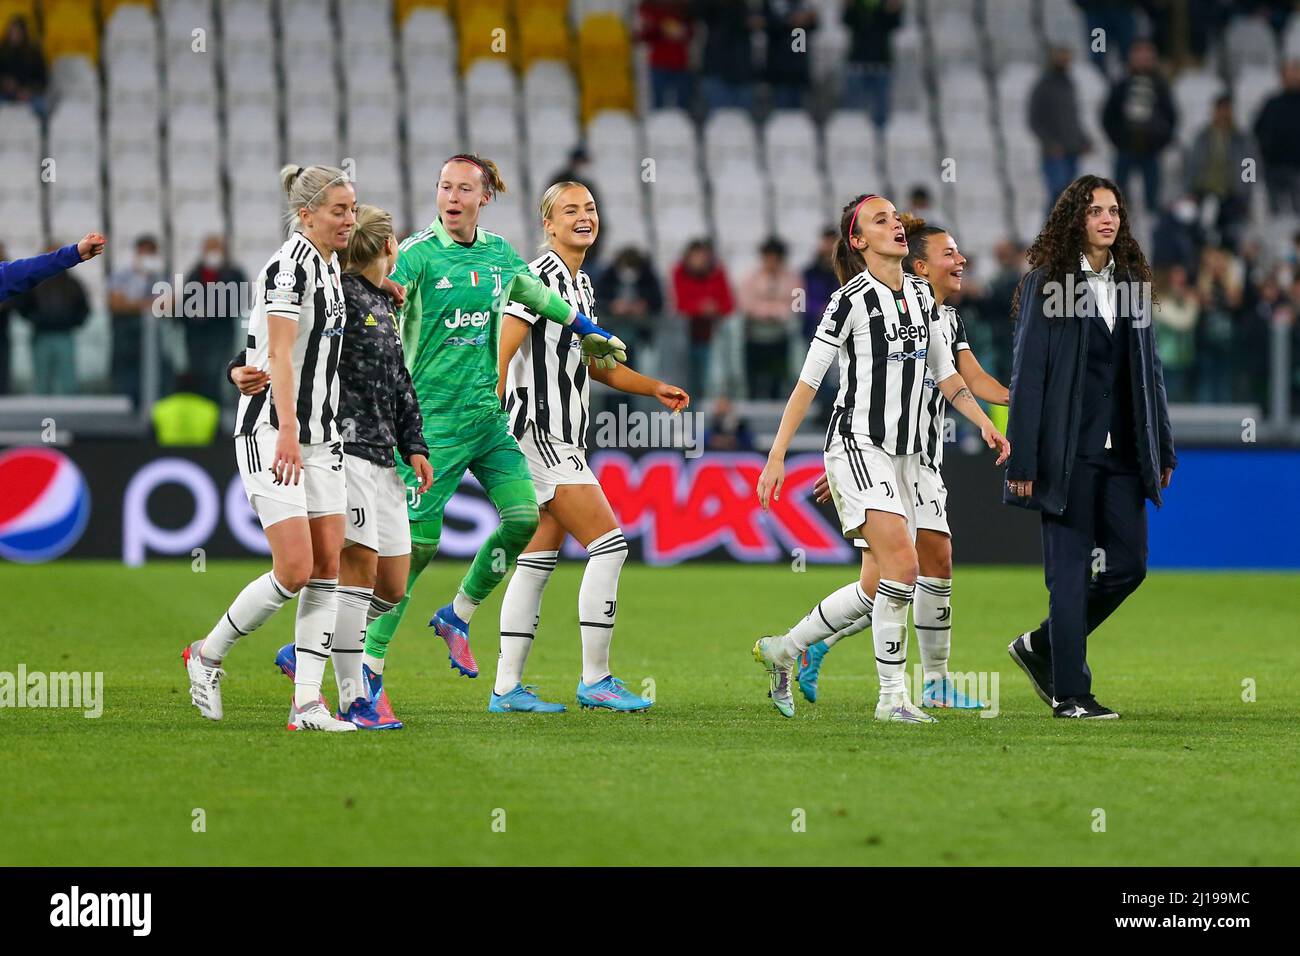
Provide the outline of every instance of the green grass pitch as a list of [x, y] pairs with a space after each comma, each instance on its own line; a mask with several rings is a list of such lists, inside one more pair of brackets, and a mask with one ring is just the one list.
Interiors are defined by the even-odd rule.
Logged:
[[[889, 726], [870, 720], [876, 687], [869, 640], [844, 642], [826, 661], [820, 701], [784, 721], [766, 701], [764, 676], [749, 654], [755, 636], [784, 628], [828, 591], [853, 578], [852, 569], [703, 565], [624, 569], [614, 667], [634, 690], [652, 678], [658, 702], [649, 714], [492, 715], [485, 711], [495, 659], [500, 588], [474, 619], [480, 678], [456, 677], [425, 620], [451, 593], [464, 564], [436, 563], [417, 587], [412, 611], [392, 644], [387, 682], [405, 731], [334, 736], [285, 732], [290, 685], [271, 665], [277, 647], [291, 639], [292, 608], [239, 645], [227, 661], [224, 722], [205, 722], [189, 704], [180, 648], [207, 629], [242, 585], [266, 567], [256, 562], [216, 562], [200, 575], [183, 562], [130, 569], [115, 564], [66, 562], [38, 567], [0, 566], [6, 609], [0, 671], [104, 671], [105, 711], [99, 720], [61, 709], [0, 709], [0, 753], [8, 791], [0, 805], [0, 864], [274, 865], [467, 864], [1207, 865], [1300, 864], [1294, 798], [1300, 792], [1295, 701], [1296, 578], [1284, 575], [1156, 573], [1094, 638], [1090, 655], [1100, 699], [1124, 715], [1116, 722], [1054, 722], [1005, 653], [1009, 638], [1038, 619], [1046, 600], [1038, 569], [958, 568], [954, 591], [953, 670], [999, 673], [1000, 716], [940, 712], [936, 726]], [[547, 697], [571, 704], [580, 664], [576, 603], [581, 564], [563, 561], [549, 588], [528, 676]], [[1243, 701], [1244, 680], [1254, 681], [1256, 701]]]

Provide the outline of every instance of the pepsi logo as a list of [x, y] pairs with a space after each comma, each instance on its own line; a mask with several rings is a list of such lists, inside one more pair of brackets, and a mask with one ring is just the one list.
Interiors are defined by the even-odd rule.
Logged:
[[68, 457], [52, 449], [26, 448], [0, 453], [0, 486], [5, 492], [0, 498], [0, 557], [11, 561], [33, 563], [48, 561], [65, 553], [79, 540], [87, 524], [91, 506], [89, 490], [81, 471]]

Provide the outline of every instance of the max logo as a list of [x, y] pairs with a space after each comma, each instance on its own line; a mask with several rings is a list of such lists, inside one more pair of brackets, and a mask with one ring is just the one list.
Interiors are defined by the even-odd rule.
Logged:
[[635, 460], [620, 452], [606, 450], [590, 462], [627, 536], [641, 538], [644, 558], [648, 563], [675, 563], [722, 548], [737, 559], [753, 561], [784, 559], [793, 549], [802, 549], [809, 562], [845, 561], [851, 551], [840, 532], [816, 510], [811, 497], [812, 486], [825, 469], [821, 454], [798, 455], [788, 460], [783, 493], [764, 514], [754, 491], [766, 457], [756, 453], [716, 453], [686, 461], [679, 453], [652, 453]]

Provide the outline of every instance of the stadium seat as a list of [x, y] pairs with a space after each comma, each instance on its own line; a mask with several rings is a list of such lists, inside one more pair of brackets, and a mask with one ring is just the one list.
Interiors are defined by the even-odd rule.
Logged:
[[579, 71], [583, 118], [589, 118], [601, 109], [631, 109], [633, 105], [633, 91], [629, 66], [631, 59], [630, 41], [626, 25], [620, 17], [611, 13], [595, 13], [582, 20], [579, 27], [577, 64]]
[[249, 60], [259, 56], [270, 65], [274, 43], [271, 27], [269, 0], [222, 0], [222, 14], [223, 58], [239, 58], [237, 54], [244, 54]]
[[394, 14], [399, 24], [405, 24], [413, 16], [418, 16], [432, 9], [443, 12], [452, 5], [452, 0], [394, 0]]
[[1179, 74], [1172, 84], [1172, 91], [1179, 119], [1176, 131], [1179, 143], [1184, 146], [1189, 145], [1210, 118], [1213, 101], [1225, 88], [1222, 80], [1206, 67], [1198, 70], [1186, 70]]
[[[481, 59], [503, 59], [509, 56], [510, 39], [503, 16], [481, 7], [474, 7], [462, 17], [458, 19], [459, 61], [462, 73], [467, 72], [471, 64]], [[502, 41], [507, 45], [501, 49]]]
[[[47, 62], [59, 57], [72, 55], [83, 56], [92, 61], [97, 60], [99, 55], [99, 36], [94, 17], [93, 6], [80, 0], [58, 0], [46, 4], [45, 10], [43, 46]], [[7, 23], [8, 19], [0, 12], [0, 23]]]
[[766, 167], [774, 182], [778, 176], [794, 176], [802, 173], [812, 179], [822, 164], [821, 138], [809, 114], [799, 110], [778, 110], [769, 115], [763, 133], [763, 156]]
[[1240, 70], [1233, 82], [1234, 108], [1238, 124], [1247, 129], [1252, 127], [1265, 101], [1271, 96], [1280, 91], [1281, 87], [1276, 71], [1272, 69], [1248, 67]]
[[1275, 36], [1271, 28], [1263, 18], [1251, 16], [1237, 16], [1229, 20], [1224, 37], [1224, 51], [1229, 72], [1234, 75], [1248, 69], [1257, 70], [1276, 70], [1278, 62], [1278, 51]]
[[521, 70], [540, 61], [552, 60], [568, 63], [572, 53], [572, 42], [566, 21], [549, 10], [532, 8], [525, 13], [521, 13], [516, 22], [516, 42], [512, 51]]
[[457, 55], [457, 43], [450, 19], [443, 10], [427, 9], [417, 9], [401, 24], [401, 42], [404, 58], [408, 60], [414, 57], [426, 55], [455, 63]]
[[545, 60], [532, 63], [523, 73], [523, 98], [525, 111], [546, 108], [555, 108], [568, 110], [576, 116], [578, 109], [577, 89], [573, 74], [567, 60], [563, 62]]

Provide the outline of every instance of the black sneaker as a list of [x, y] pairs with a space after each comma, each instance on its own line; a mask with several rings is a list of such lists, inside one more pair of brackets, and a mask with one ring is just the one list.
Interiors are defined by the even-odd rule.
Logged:
[[1026, 635], [1021, 635], [1008, 646], [1010, 656], [1024, 672], [1038, 696], [1050, 707], [1055, 707], [1056, 703], [1052, 695], [1052, 670], [1050, 658], [1028, 648], [1025, 642]]
[[1116, 712], [1099, 704], [1092, 695], [1068, 698], [1057, 704], [1054, 708], [1053, 716], [1057, 718], [1092, 719], [1118, 719], [1120, 715]]

